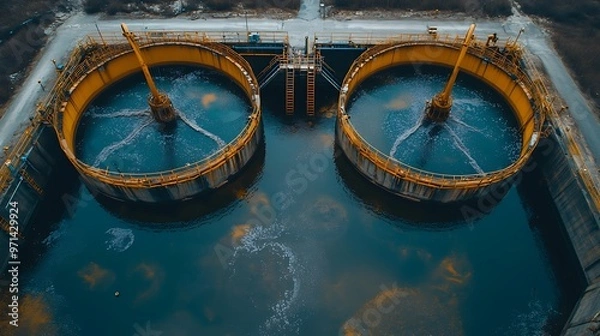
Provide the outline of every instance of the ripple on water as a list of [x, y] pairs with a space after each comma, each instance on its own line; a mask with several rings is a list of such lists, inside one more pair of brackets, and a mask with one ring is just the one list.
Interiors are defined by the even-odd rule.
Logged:
[[76, 155], [83, 161], [95, 167], [126, 173], [137, 173], [163, 171], [181, 167], [201, 160], [214, 153], [238, 136], [247, 123], [247, 117], [251, 111], [250, 105], [241, 89], [228, 78], [211, 70], [198, 68], [182, 67], [160, 67], [152, 69], [157, 86], [163, 91], [167, 93], [180, 117], [170, 126], [161, 125], [154, 121], [147, 105], [147, 87], [142, 76], [136, 75], [128, 78], [105, 90], [88, 108], [81, 118], [76, 136]]
[[420, 66], [417, 72], [414, 67], [400, 67], [384, 74], [376, 74], [362, 83], [351, 98], [348, 110], [352, 117], [352, 124], [365, 140], [381, 151], [413, 167], [439, 173], [454, 174], [472, 174], [498, 170], [507, 167], [519, 157], [521, 139], [515, 119], [509, 107], [498, 94], [490, 88], [482, 86], [480, 82], [465, 75], [460, 76], [453, 90], [454, 102], [450, 118], [442, 127], [423, 119], [426, 102], [441, 90], [447, 78], [443, 69], [429, 66]]
[[549, 319], [558, 314], [554, 309], [538, 300], [533, 300], [528, 303], [527, 310], [516, 313], [510, 326], [506, 329], [496, 334], [503, 335], [520, 335], [543, 336], [550, 335], [543, 329], [547, 325]]
[[[277, 288], [283, 291], [277, 294], [278, 299], [269, 308], [270, 314], [259, 328], [261, 334], [265, 335], [286, 334], [299, 334], [300, 320], [295, 311], [298, 300], [301, 283], [299, 273], [300, 266], [293, 249], [281, 241], [284, 231], [284, 226], [277, 222], [269, 226], [257, 226], [249, 229], [244, 228], [245, 234], [239, 239], [240, 243], [234, 249], [233, 257], [230, 263], [234, 272], [245, 272], [238, 264], [236, 268], [236, 263], [241, 257], [263, 260], [267, 257], [263, 253], [268, 253], [280, 261], [285, 259], [286, 263], [282, 266], [285, 272], [275, 279], [268, 280], [279, 285], [291, 283], [291, 288]], [[271, 292], [275, 288], [267, 286], [266, 290]], [[241, 266], [248, 263], [240, 263]]]
[[112, 228], [104, 232], [112, 236], [104, 242], [108, 247], [105, 249], [119, 252], [123, 252], [132, 246], [133, 242], [134, 244], [135, 237], [131, 229], [116, 228]]

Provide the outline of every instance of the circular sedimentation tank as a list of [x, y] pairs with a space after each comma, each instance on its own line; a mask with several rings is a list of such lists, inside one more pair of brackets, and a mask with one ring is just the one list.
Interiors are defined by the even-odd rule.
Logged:
[[367, 50], [354, 63], [343, 82], [338, 104], [338, 119], [336, 125], [336, 140], [341, 149], [360, 173], [373, 183], [392, 193], [415, 201], [432, 201], [446, 203], [467, 200], [483, 196], [511, 179], [525, 164], [537, 145], [543, 120], [543, 112], [535, 97], [533, 83], [520, 66], [514, 53], [473, 43], [465, 47], [466, 52], [460, 63], [460, 73], [452, 94], [452, 107], [450, 115], [441, 120], [430, 117], [427, 108], [431, 106], [431, 100], [444, 87], [449, 72], [460, 57], [461, 43], [455, 41], [445, 42], [432, 38], [377, 46]]
[[86, 184], [93, 192], [116, 200], [144, 202], [168, 202], [188, 199], [204, 191], [220, 187], [241, 170], [252, 157], [262, 140], [261, 110], [258, 84], [249, 64], [239, 55], [225, 45], [203, 41], [194, 35], [176, 36], [146, 34], [136, 37], [145, 65], [149, 67], [163, 96], [170, 98], [176, 117], [162, 122], [150, 110], [147, 85], [141, 76], [140, 63], [131, 47], [125, 43], [91, 44], [80, 48], [80, 62], [58, 86], [65, 88], [58, 93], [53, 121], [63, 150]]

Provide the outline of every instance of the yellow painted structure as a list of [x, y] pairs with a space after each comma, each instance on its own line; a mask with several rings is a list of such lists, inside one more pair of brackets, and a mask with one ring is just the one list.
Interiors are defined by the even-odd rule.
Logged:
[[474, 36], [475, 24], [472, 24], [469, 29], [466, 35], [459, 54], [450, 77], [447, 82], [442, 92], [433, 97], [431, 103], [428, 104], [426, 108], [426, 114], [429, 119], [435, 121], [443, 121], [447, 119], [450, 113], [453, 101], [451, 95], [452, 90], [460, 70], [460, 67], [470, 44]]
[[127, 39], [135, 54], [150, 90], [150, 95], [148, 99], [148, 103], [152, 114], [156, 121], [166, 123], [175, 120], [176, 116], [175, 110], [168, 96], [164, 93], [158, 90], [148, 68], [141, 51], [136, 41], [136, 37], [123, 22], [121, 25], [124, 37]]
[[504, 169], [483, 174], [463, 175], [451, 175], [428, 172], [407, 165], [383, 153], [368, 143], [353, 127], [346, 112], [346, 108], [348, 100], [361, 82], [375, 73], [390, 67], [418, 63], [452, 67], [459, 56], [462, 43], [460, 40], [446, 41], [426, 37], [422, 39], [412, 39], [402, 42], [376, 45], [363, 53], [355, 62], [343, 82], [338, 104], [338, 120], [336, 126], [336, 138], [340, 147], [361, 173], [374, 183], [391, 192], [415, 200], [432, 200], [442, 202], [458, 201], [482, 195], [493, 186], [503, 182], [520, 170], [530, 157], [538, 142], [544, 117], [550, 107], [546, 102], [543, 93], [514, 61], [490, 48], [474, 43], [469, 46], [459, 69], [478, 78], [500, 93], [506, 100], [512, 109], [521, 128], [522, 140], [520, 156], [517, 161]]
[[144, 54], [144, 60], [149, 67], [176, 64], [202, 66], [219, 71], [226, 75], [242, 88], [252, 106], [252, 110], [245, 127], [239, 135], [222, 149], [196, 163], [168, 171], [142, 174], [129, 174], [114, 172], [92, 167], [75, 157], [75, 137], [80, 119], [86, 108], [102, 91], [112, 84], [127, 76], [140, 71], [139, 64], [135, 54], [127, 44], [87, 45], [86, 57], [62, 83], [57, 84], [59, 97], [55, 101], [55, 109], [53, 121], [62, 149], [90, 187], [109, 197], [120, 199], [151, 202], [159, 200], [178, 200], [188, 198], [206, 189], [216, 188], [227, 182], [228, 178], [238, 172], [252, 156], [262, 138], [260, 100], [258, 83], [248, 63], [239, 55], [223, 44], [206, 42], [195, 37], [169, 39], [161, 35], [160, 39], [149, 38], [138, 41], [141, 50]]

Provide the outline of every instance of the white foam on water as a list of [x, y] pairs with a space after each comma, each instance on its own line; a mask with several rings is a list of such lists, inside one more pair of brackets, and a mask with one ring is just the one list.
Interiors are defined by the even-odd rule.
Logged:
[[214, 134], [204, 129], [198, 125], [192, 120], [179, 111], [178, 110], [178, 114], [182, 121], [190, 127], [196, 131], [202, 134], [215, 141], [220, 148], [224, 147], [227, 145], [226, 144], [221, 138]]
[[466, 123], [458, 118], [459, 117], [454, 116], [451, 114], [448, 120], [452, 121], [464, 127], [465, 127], [465, 129], [478, 133], [487, 137], [489, 137], [489, 135], [485, 133], [481, 130]]
[[133, 242], [134, 244], [135, 237], [131, 229], [115, 228], [111, 228], [104, 233], [110, 234], [112, 237], [104, 242], [107, 246], [106, 250], [112, 250], [118, 252], [123, 252], [132, 246]]
[[518, 159], [520, 155], [521, 150], [520, 145], [519, 147], [520, 142], [516, 142], [514, 143], [507, 143], [503, 148], [506, 152], [507, 153], [510, 160], [512, 162]]
[[467, 158], [470, 164], [475, 170], [478, 174], [484, 174], [484, 171], [482, 169], [475, 160], [470, 154], [468, 150], [462, 141], [454, 131], [446, 124], [444, 124], [444, 128], [450, 133], [453, 139], [453, 141], [455, 145]]
[[484, 98], [481, 97], [477, 95], [473, 92], [469, 91], [468, 94], [472, 98], [462, 98], [454, 99], [453, 101], [455, 105], [462, 105], [472, 107], [482, 107], [486, 105], [489, 105]]
[[549, 317], [559, 314], [555, 310], [548, 306], [544, 306], [539, 300], [533, 300], [528, 303], [528, 311], [518, 313], [511, 323], [507, 330], [500, 334], [507, 335], [520, 335], [543, 336], [549, 335], [542, 329], [547, 325]]
[[391, 157], [395, 157], [395, 155], [400, 144], [408, 138], [417, 131], [422, 124], [425, 117], [425, 114], [420, 114], [419, 118], [415, 124], [410, 128], [400, 135], [395, 141], [391, 149], [390, 154]]
[[[293, 308], [298, 299], [301, 284], [299, 276], [299, 264], [296, 255], [290, 247], [280, 242], [274, 241], [282, 236], [285, 227], [278, 223], [271, 224], [273, 225], [252, 227], [241, 239], [239, 244], [234, 250], [233, 257], [229, 265], [234, 266], [237, 258], [240, 254], [245, 253], [255, 254], [264, 250], [269, 250], [283, 259], [287, 259], [287, 269], [288, 273], [283, 275], [281, 280], [291, 279], [293, 283], [293, 287], [285, 291], [282, 298], [274, 305], [271, 308], [273, 314], [261, 325], [259, 329], [261, 335], [299, 334], [299, 319], [296, 315], [292, 313]], [[235, 273], [235, 267], [232, 268]]]
[[139, 124], [127, 137], [120, 141], [106, 147], [99, 153], [94, 162], [93, 167], [97, 167], [109, 157], [113, 153], [117, 150], [129, 144], [140, 134], [143, 129], [153, 123], [153, 118], [148, 118], [148, 119]]
[[272, 308], [273, 314], [264, 324], [261, 328], [261, 332], [264, 334], [268, 334], [272, 331], [279, 335], [283, 331], [290, 331], [292, 330], [299, 334], [299, 327], [297, 319], [292, 319], [295, 317], [289, 314], [293, 305], [297, 300], [300, 289], [300, 281], [297, 275], [297, 259], [290, 247], [278, 242], [271, 242], [266, 244], [267, 247], [271, 247], [274, 250], [280, 250], [282, 256], [288, 259], [288, 276], [293, 280], [293, 288], [285, 291], [282, 299], [277, 302]]
[[89, 113], [88, 115], [93, 118], [107, 118], [126, 117], [145, 116], [149, 116], [150, 112], [146, 110], [138, 110], [124, 109], [122, 110], [117, 112], [109, 113]]
[[49, 246], [57, 240], [64, 235], [65, 231], [66, 230], [62, 230], [62, 225], [61, 227], [51, 232], [42, 242], [44, 245]]

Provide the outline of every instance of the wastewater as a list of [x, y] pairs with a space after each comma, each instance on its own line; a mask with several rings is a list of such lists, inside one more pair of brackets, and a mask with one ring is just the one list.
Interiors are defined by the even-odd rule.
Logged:
[[367, 142], [383, 153], [411, 167], [437, 173], [456, 175], [481, 174], [506, 168], [519, 157], [522, 139], [519, 131], [517, 122], [508, 105], [499, 94], [471, 76], [461, 73], [452, 91], [453, 103], [449, 119], [443, 122], [432, 122], [425, 118], [425, 105], [437, 94], [443, 90], [449, 71], [445, 68], [425, 65], [413, 64], [414, 65], [396, 67], [370, 77], [362, 83], [351, 97], [348, 109], [351, 124]]
[[200, 161], [215, 153], [240, 134], [252, 109], [242, 90], [224, 76], [206, 68], [199, 68], [179, 66], [164, 66], [152, 69], [157, 87], [168, 95], [172, 101], [178, 117], [172, 125], [163, 125], [155, 122], [151, 116], [147, 101], [149, 90], [141, 75], [130, 76], [104, 91], [88, 108], [84, 113], [78, 127], [76, 144], [77, 156], [84, 162], [94, 167], [127, 173], [145, 173], [171, 170]]
[[[243, 171], [222, 188], [186, 202], [150, 206], [127, 204], [96, 197], [81, 183], [74, 171], [63, 177], [60, 190], [46, 203], [34, 221], [29, 252], [23, 255], [21, 335], [384, 335], [545, 335], [558, 334], [577, 298], [562, 275], [574, 273], [563, 259], [568, 251], [562, 247], [558, 218], [545, 194], [543, 181], [534, 171], [476, 219], [463, 214], [461, 205], [443, 206], [409, 202], [388, 194], [364, 180], [334, 144], [335, 114], [330, 112], [337, 95], [319, 86], [317, 106], [319, 117], [309, 123], [303, 115], [301, 99], [294, 118], [284, 117], [282, 79], [276, 80], [262, 90], [264, 141]], [[157, 83], [192, 122], [177, 121], [175, 136], [158, 128], [143, 111], [147, 91], [140, 76], [122, 83], [128, 90], [112, 90], [112, 95], [100, 96], [84, 117], [78, 145], [83, 162], [110, 165], [115, 156], [124, 157], [118, 168], [134, 171], [156, 170], [203, 158], [219, 147], [216, 140], [197, 130], [194, 124], [228, 143], [244, 123], [245, 106], [228, 108], [221, 114], [208, 116], [209, 111], [182, 108], [184, 98], [201, 102], [207, 91], [215, 93], [214, 105], [228, 93], [211, 91], [197, 84], [198, 70], [164, 72]], [[501, 158], [487, 160], [478, 153], [497, 143], [474, 146], [469, 137], [485, 137], [492, 133], [506, 147], [516, 141], [510, 130], [497, 136], [467, 112], [457, 112], [442, 133], [445, 148], [460, 152], [460, 141], [483, 171], [500, 167], [515, 159], [504, 152]], [[401, 118], [386, 120], [384, 115], [375, 115], [384, 129], [377, 145], [387, 152], [402, 133], [418, 123], [416, 111], [396, 132], [388, 132]], [[420, 125], [416, 133], [401, 140], [396, 155], [403, 155], [412, 138], [424, 150], [426, 130]], [[443, 172], [471, 173], [476, 171], [465, 155], [458, 156], [456, 167]], [[175, 88], [180, 78], [189, 78], [197, 90], [187, 95]], [[164, 138], [173, 136], [173, 153], [167, 161]], [[422, 167], [432, 168], [449, 165], [442, 161]], [[416, 147], [406, 160], [419, 157]], [[426, 162], [434, 162], [435, 147]], [[226, 85], [212, 79], [210, 86]], [[111, 148], [112, 153], [101, 155], [105, 148]], [[220, 124], [211, 123], [212, 118], [220, 118]], [[352, 121], [357, 128], [358, 112]]]

